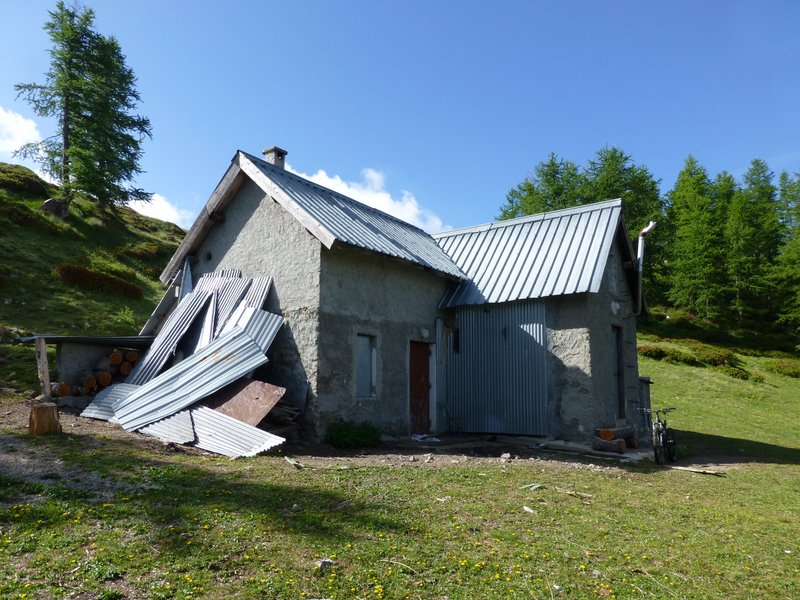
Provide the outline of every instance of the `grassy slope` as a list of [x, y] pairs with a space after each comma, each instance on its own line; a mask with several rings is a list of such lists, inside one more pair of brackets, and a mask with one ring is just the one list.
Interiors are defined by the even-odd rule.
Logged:
[[[104, 335], [136, 334], [164, 292], [157, 276], [185, 233], [174, 225], [145, 217], [123, 206], [104, 212], [91, 202], [79, 199], [72, 203], [66, 221], [55, 218], [40, 210], [43, 200], [53, 191], [26, 169], [0, 164], [0, 326], [0, 387], [33, 387], [36, 382], [34, 374], [24, 367], [30, 363], [30, 348], [8, 345], [15, 336], [42, 333]], [[108, 290], [100, 290], [65, 283], [56, 275], [55, 268], [62, 265], [79, 266], [126, 283], [141, 291], [139, 298]]]
[[[800, 598], [800, 380], [775, 372], [792, 370], [796, 356], [753, 349], [742, 337], [721, 344], [724, 338], [660, 321], [643, 328], [641, 344], [675, 350], [674, 357], [694, 360], [699, 367], [642, 357], [641, 372], [654, 378], [653, 404], [678, 407], [670, 422], [680, 431], [682, 460], [735, 461], [724, 478], [642, 466], [620, 468], [562, 457], [471, 465], [446, 460], [444, 468], [429, 469], [421, 460], [404, 467], [356, 466], [299, 456], [308, 468], [297, 470], [277, 455], [234, 461], [129, 444], [124, 440], [80, 434], [80, 427], [63, 435], [31, 440], [22, 430], [0, 431], [0, 461], [27, 462], [39, 477], [17, 479], [0, 474], [0, 596], [12, 598], [90, 597], [95, 598], [642, 598]], [[162, 233], [86, 211], [84, 223], [75, 212], [65, 225], [36, 213], [40, 198], [27, 200], [0, 195], [0, 220], [12, 237], [0, 237], [0, 301], [0, 324], [35, 331], [130, 333], [149, 313], [160, 291], [137, 274], [146, 296], [141, 302], [66, 286], [50, 276], [53, 264], [71, 259], [101, 265], [117, 245], [137, 245]], [[720, 354], [752, 379], [744, 382], [705, 362]], [[313, 565], [323, 557], [334, 558], [335, 565], [323, 571]], [[52, 457], [68, 465], [71, 475], [60, 475]], [[20, 400], [0, 393], [0, 407]], [[147, 269], [124, 261], [114, 268]], [[149, 267], [153, 275], [164, 261], [162, 256]]]

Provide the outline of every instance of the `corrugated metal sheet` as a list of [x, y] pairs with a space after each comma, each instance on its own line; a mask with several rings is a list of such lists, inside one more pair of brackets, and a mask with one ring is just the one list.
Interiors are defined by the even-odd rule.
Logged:
[[458, 279], [464, 278], [461, 271], [440, 248], [428, 233], [408, 223], [272, 165], [258, 158], [242, 152], [243, 160], [247, 160], [284, 193], [304, 212], [328, 231], [340, 242], [411, 262]]
[[136, 391], [141, 386], [123, 383], [119, 383], [108, 387], [98, 392], [87, 407], [82, 411], [81, 416], [86, 417], [104, 420], [108, 421], [114, 417], [114, 412], [113, 405], [117, 402], [122, 401]]
[[526, 301], [487, 307], [463, 307], [456, 314], [454, 328], [437, 327], [437, 350], [439, 382], [440, 414], [447, 429], [464, 432], [533, 435], [547, 435], [549, 431], [547, 404], [545, 316], [544, 304], [540, 301]]
[[221, 336], [205, 348], [184, 360], [150, 381], [122, 402], [113, 404], [116, 417], [126, 430], [135, 430], [169, 416], [220, 389], [226, 385], [267, 362], [264, 352], [242, 328], [237, 328]]
[[191, 410], [196, 437], [196, 447], [212, 452], [232, 457], [247, 456], [254, 456], [284, 442], [284, 438], [274, 435], [242, 422], [207, 407], [200, 406]]
[[466, 280], [456, 287], [442, 299], [441, 307], [494, 303], [586, 292], [598, 292], [612, 243], [621, 219], [621, 200], [612, 200], [574, 208], [498, 222], [481, 226], [442, 233], [434, 236], [440, 246], [467, 276]]
[[191, 443], [195, 441], [195, 433], [190, 412], [190, 410], [183, 410], [171, 416], [149, 425], [140, 429], [139, 432], [156, 437], [165, 442], [181, 444]]
[[283, 323], [284, 319], [281, 315], [271, 313], [241, 304], [231, 317], [221, 333], [226, 333], [238, 327], [242, 327], [258, 346], [266, 353], [273, 341]]
[[143, 385], [157, 376], [177, 346], [178, 342], [184, 336], [208, 301], [210, 294], [202, 292], [191, 292], [184, 297], [168, 318], [150, 349], [145, 355], [134, 367], [125, 382], [130, 384]]
[[264, 306], [273, 282], [273, 278], [270, 276], [265, 277], [257, 277], [253, 278], [252, 283], [244, 298], [244, 302], [247, 306], [262, 309]]

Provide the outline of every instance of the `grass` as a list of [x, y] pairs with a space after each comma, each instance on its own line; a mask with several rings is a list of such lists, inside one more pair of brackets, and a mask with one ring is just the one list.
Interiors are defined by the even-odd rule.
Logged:
[[174, 225], [145, 217], [125, 207], [102, 209], [92, 202], [78, 198], [70, 206], [66, 220], [57, 219], [40, 209], [43, 199], [56, 193], [56, 188], [44, 182], [25, 167], [0, 163], [0, 275], [0, 387], [28, 388], [38, 387], [35, 375], [19, 367], [23, 363], [36, 364], [32, 346], [12, 346], [15, 337], [38, 333], [100, 335], [136, 334], [165, 290], [158, 280], [162, 268], [177, 246], [184, 232]]
[[[432, 469], [421, 467], [352, 467], [330, 462], [320, 468], [297, 470], [277, 455], [239, 461], [133, 450], [120, 441], [95, 444], [68, 435], [33, 441], [48, 456], [56, 456], [100, 482], [88, 490], [84, 481], [61, 480], [55, 474], [35, 484], [0, 476], [0, 594], [4, 597], [66, 597], [71, 594], [144, 598], [477, 598], [560, 597], [793, 598], [800, 592], [797, 507], [800, 502], [798, 465], [763, 464], [738, 467], [726, 479], [644, 467], [624, 469], [540, 459]], [[326, 557], [336, 562], [320, 570], [314, 563]]]

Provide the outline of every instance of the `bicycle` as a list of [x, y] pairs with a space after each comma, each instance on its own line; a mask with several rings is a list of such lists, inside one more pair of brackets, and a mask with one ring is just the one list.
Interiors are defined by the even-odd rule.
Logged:
[[[666, 414], [677, 409], [671, 408], [654, 409], [648, 408], [639, 408], [639, 410], [648, 415], [651, 426], [655, 462], [660, 465], [666, 461], [675, 462], [678, 457], [677, 440], [674, 430], [668, 427], [666, 418]], [[656, 415], [655, 422], [652, 421], [652, 414]]]

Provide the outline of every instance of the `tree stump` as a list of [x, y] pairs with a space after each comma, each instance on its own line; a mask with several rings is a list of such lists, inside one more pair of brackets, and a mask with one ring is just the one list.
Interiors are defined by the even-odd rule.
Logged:
[[29, 434], [37, 436], [49, 433], [60, 433], [62, 429], [59, 421], [57, 405], [51, 402], [45, 402], [32, 405], [29, 421]]

